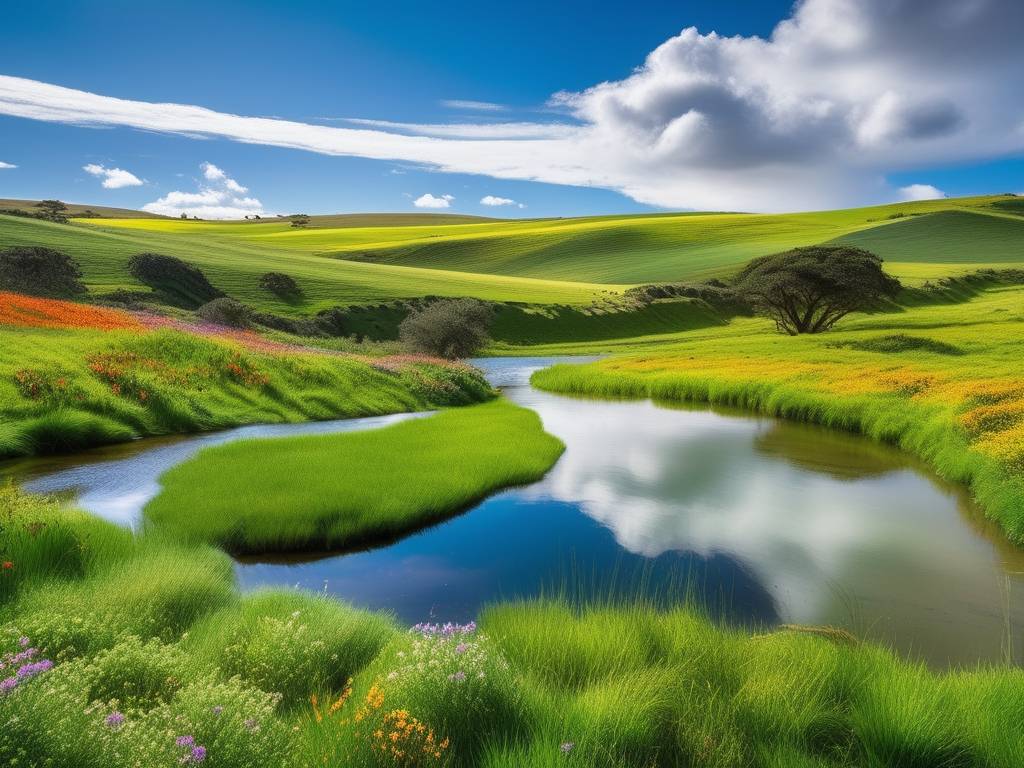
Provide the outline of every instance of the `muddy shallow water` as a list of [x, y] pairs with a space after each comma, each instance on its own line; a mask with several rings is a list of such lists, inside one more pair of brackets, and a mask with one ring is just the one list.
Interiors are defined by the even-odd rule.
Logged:
[[[527, 385], [529, 372], [549, 362], [541, 359], [498, 359], [479, 362], [509, 398], [540, 413], [546, 429], [566, 442], [567, 451], [546, 478], [530, 486], [501, 492], [458, 517], [379, 548], [305, 561], [239, 562], [236, 575], [244, 589], [273, 584], [324, 590], [362, 606], [390, 609], [404, 620], [467, 620], [489, 601], [563, 590], [579, 595], [643, 594], [659, 600], [679, 600], [685, 592], [717, 614], [740, 623], [773, 624], [783, 622], [841, 625], [939, 665], [1021, 658], [1024, 617], [1024, 556], [983, 520], [961, 489], [945, 484], [907, 455], [857, 436], [745, 414], [632, 402], [582, 400], [543, 393]], [[228, 433], [141, 443], [68, 457], [10, 464], [0, 470], [18, 478], [30, 489], [73, 493], [87, 510], [129, 524], [158, 489], [158, 475], [207, 444], [244, 437], [376, 427], [407, 416], [313, 424], [245, 427]]]

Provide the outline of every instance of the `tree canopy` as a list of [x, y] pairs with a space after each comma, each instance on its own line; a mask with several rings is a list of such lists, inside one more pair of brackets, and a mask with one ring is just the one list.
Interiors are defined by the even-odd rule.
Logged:
[[826, 331], [850, 312], [870, 309], [878, 305], [881, 300], [895, 296], [901, 287], [899, 281], [883, 272], [881, 258], [861, 248], [842, 246], [810, 246], [754, 259], [738, 275], [734, 284], [737, 294], [759, 313], [773, 319], [780, 331], [793, 335]]

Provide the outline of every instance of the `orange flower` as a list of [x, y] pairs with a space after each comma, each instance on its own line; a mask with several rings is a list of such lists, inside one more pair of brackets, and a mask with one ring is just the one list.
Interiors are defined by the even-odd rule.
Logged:
[[8, 292], [0, 292], [0, 325], [9, 325], [21, 327], [56, 328], [89, 328], [103, 330], [127, 329], [142, 330], [143, 326], [130, 314], [122, 311], [59, 300], [39, 298]]

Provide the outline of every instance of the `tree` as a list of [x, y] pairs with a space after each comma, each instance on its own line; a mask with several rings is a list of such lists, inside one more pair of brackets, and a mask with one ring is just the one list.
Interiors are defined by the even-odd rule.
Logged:
[[140, 282], [152, 288], [173, 304], [187, 308], [195, 308], [224, 294], [211, 284], [200, 269], [175, 257], [152, 253], [142, 253], [129, 258], [128, 268], [131, 275]]
[[404, 319], [399, 328], [400, 339], [414, 351], [453, 359], [469, 357], [486, 343], [493, 314], [489, 306], [475, 299], [439, 300], [414, 312]]
[[308, 224], [310, 220], [308, 216], [304, 214], [297, 214], [291, 216], [291, 226], [296, 228], [300, 227], [304, 227]]
[[885, 274], [879, 257], [863, 249], [844, 246], [810, 246], [752, 260], [738, 275], [734, 284], [737, 294], [759, 313], [774, 320], [779, 330], [791, 335], [824, 332], [849, 313], [878, 306], [883, 299], [894, 297], [901, 288], [899, 281]]
[[47, 220], [59, 223], [67, 223], [67, 207], [62, 201], [56, 200], [43, 200], [35, 204], [40, 210], [40, 217]]
[[0, 290], [4, 290], [46, 297], [69, 297], [81, 294], [86, 290], [80, 279], [81, 272], [77, 264], [67, 254], [45, 247], [17, 246], [0, 251]]

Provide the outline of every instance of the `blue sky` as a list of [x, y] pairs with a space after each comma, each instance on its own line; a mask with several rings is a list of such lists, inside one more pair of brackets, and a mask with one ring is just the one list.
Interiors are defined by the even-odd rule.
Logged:
[[[981, 0], [977, 16], [938, 17], [953, 0], [907, 1], [909, 38], [891, 50], [857, 41], [880, 17], [870, 13], [878, 1], [809, 0], [795, 30], [762, 51], [778, 23], [794, 15], [790, 2], [643, 2], [601, 7], [589, 2], [526, 2], [511, 5], [450, 2], [441, 7], [419, 3], [194, 3], [64, 2], [11, 4], [0, 32], [0, 75], [138, 103], [150, 114], [130, 127], [91, 105], [87, 117], [30, 117], [0, 107], [0, 162], [18, 167], [0, 169], [0, 197], [52, 198], [138, 208], [177, 194], [220, 196], [223, 206], [270, 213], [417, 210], [415, 200], [449, 212], [511, 216], [563, 216], [683, 208], [765, 210], [876, 202], [912, 195], [1023, 191], [1020, 95], [994, 93], [979, 97], [969, 78], [1005, 79], [1021, 62], [991, 34], [994, 17], [1020, 37], [1017, 0]], [[437, 142], [436, 151], [402, 139], [385, 160], [356, 138], [344, 138], [343, 156], [302, 134], [300, 150], [291, 138], [258, 145], [216, 129], [150, 128], [154, 103], [197, 105], [219, 114], [274, 118], [297, 125], [384, 132], [384, 138], [446, 134], [454, 126], [528, 125], [544, 134], [538, 143], [498, 141], [463, 154], [465, 135]], [[968, 68], [957, 66], [963, 94], [921, 79], [920, 71], [944, 50], [950, 23], [959, 40], [985, 47]], [[836, 37], [835, 24], [855, 42], [843, 54], [863, 72], [881, 68], [889, 82], [845, 94], [852, 64], [822, 57], [822, 48], [850, 42]], [[49, 108], [74, 97], [18, 82]], [[104, 168], [125, 171], [141, 184], [102, 186]], [[810, 119], [788, 120], [779, 107], [798, 111], [812, 104]], [[502, 109], [453, 105], [452, 101], [494, 103]], [[222, 186], [227, 177], [248, 191], [235, 195]], [[516, 202], [493, 206], [480, 204], [485, 196]], [[387, 126], [350, 123], [345, 118], [386, 121]], [[933, 32], [920, 16], [934, 12], [938, 21]], [[204, 174], [203, 163], [214, 164], [224, 175]], [[554, 122], [571, 134], [546, 135]], [[704, 37], [712, 31], [740, 42]], [[817, 16], [835, 18], [834, 24], [818, 25]], [[1012, 141], [997, 136], [1000, 121]], [[703, 34], [679, 36], [689, 26]], [[758, 71], [761, 57], [774, 64]], [[658, 48], [660, 59], [644, 62]]]

